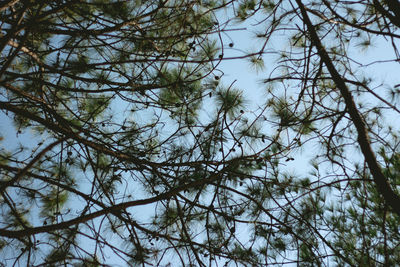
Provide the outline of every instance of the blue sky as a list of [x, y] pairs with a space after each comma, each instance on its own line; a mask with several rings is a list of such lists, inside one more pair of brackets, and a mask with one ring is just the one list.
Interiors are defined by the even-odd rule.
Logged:
[[[222, 70], [224, 74], [221, 81], [226, 87], [234, 82], [234, 87], [242, 89], [250, 111], [265, 103], [267, 96], [264, 84], [260, 80], [267, 78], [268, 73], [273, 70], [276, 60], [276, 56], [264, 56], [265, 69], [258, 72], [251, 68], [250, 63], [246, 60], [239, 59], [222, 61], [218, 68]], [[378, 61], [382, 61], [382, 63], [373, 64], [368, 67], [362, 67], [360, 71], [364, 72], [374, 80], [373, 84], [379, 85], [380, 83], [388, 84], [377, 92], [383, 97], [386, 97], [384, 89], [388, 88], [400, 83], [400, 69], [398, 63], [386, 63], [385, 60], [393, 58], [393, 50], [389, 41], [377, 40], [368, 51], [356, 46], [350, 50], [353, 57], [363, 65]], [[226, 49], [224, 53], [226, 57], [231, 57], [244, 55], [241, 51], [257, 51], [261, 43], [254, 40], [253, 27], [250, 22], [246, 25], [238, 25], [237, 28], [247, 28], [247, 30], [228, 31], [229, 38], [222, 34]], [[11, 122], [0, 111], [0, 133], [5, 138], [0, 144], [1, 146], [9, 148], [17, 145], [17, 138]], [[311, 150], [301, 151], [303, 157], [297, 157], [295, 161], [287, 163], [287, 171], [304, 174], [310, 171], [305, 167], [314, 151]], [[272, 40], [267, 49], [278, 49], [289, 47], [288, 36], [283, 35], [278, 38]], [[391, 121], [394, 125], [399, 121], [399, 117], [392, 115], [381, 119]], [[28, 132], [21, 135], [21, 140], [28, 142], [32, 139], [32, 135]], [[146, 207], [131, 209], [134, 211], [147, 214], [150, 210], [147, 205]], [[227, 47], [230, 42], [234, 44], [233, 48]], [[241, 229], [242, 234], [246, 234], [244, 229]]]

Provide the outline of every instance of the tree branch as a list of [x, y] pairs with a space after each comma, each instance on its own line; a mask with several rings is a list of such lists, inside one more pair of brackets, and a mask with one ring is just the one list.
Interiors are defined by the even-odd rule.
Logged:
[[400, 197], [394, 192], [383, 173], [378, 163], [375, 155], [371, 147], [371, 144], [366, 124], [363, 118], [359, 112], [350, 91], [347, 86], [344, 80], [338, 72], [328, 54], [323, 46], [311, 21], [308, 15], [305, 7], [300, 0], [296, 0], [297, 3], [300, 9], [303, 20], [307, 27], [309, 32], [312, 44], [317, 48], [318, 54], [330, 73], [335, 84], [339, 90], [346, 104], [348, 114], [349, 114], [353, 123], [356, 128], [358, 135], [357, 139], [363, 154], [378, 190], [383, 197], [385, 201], [392, 209], [396, 213], [400, 216]]

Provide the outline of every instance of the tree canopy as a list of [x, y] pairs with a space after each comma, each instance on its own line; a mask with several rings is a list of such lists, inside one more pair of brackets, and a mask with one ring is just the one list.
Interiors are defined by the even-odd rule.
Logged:
[[[12, 266], [267, 266], [291, 264], [303, 266], [393, 266], [400, 262], [400, 146], [399, 109], [400, 78], [391, 76], [399, 69], [400, 3], [395, 0], [344, 1], [340, 0], [245, 0], [237, 1], [215, 0], [90, 0], [9, 0], [0, 2], [0, 113], [1, 117], [0, 158], [0, 264]], [[255, 92], [252, 84], [243, 89], [229, 80], [229, 66], [242, 61], [250, 63], [241, 73], [257, 73], [261, 104], [252, 103], [247, 96]]]

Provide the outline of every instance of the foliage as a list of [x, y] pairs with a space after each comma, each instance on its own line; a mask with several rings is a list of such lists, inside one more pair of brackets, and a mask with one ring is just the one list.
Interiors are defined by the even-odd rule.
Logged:
[[[10, 129], [0, 137], [0, 263], [6, 265], [47, 266], [108, 266], [117, 264], [131, 266], [261, 266], [292, 264], [302, 266], [393, 266], [399, 263], [400, 170], [398, 115], [399, 83], [394, 76], [382, 83], [375, 78], [377, 68], [396, 68], [400, 59], [396, 44], [399, 40], [400, 4], [395, 0], [343, 1], [216, 0], [208, 1], [171, 0], [132, 1], [105, 0], [85, 1], [65, 0], [51, 1], [20, 1], [0, 2], [0, 107], [3, 123]], [[225, 63], [241, 61], [251, 65], [247, 71], [258, 73], [266, 93], [256, 96], [265, 103], [258, 107], [245, 98], [253, 88], [239, 88], [233, 83], [226, 85], [229, 78]], [[234, 37], [237, 29], [242, 29], [241, 34], [256, 33], [252, 52]], [[391, 52], [374, 59], [364, 55], [380, 47]]]

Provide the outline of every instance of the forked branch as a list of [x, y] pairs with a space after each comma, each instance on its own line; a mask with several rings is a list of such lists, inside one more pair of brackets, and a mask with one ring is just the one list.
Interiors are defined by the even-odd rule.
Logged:
[[303, 20], [307, 27], [312, 44], [316, 47], [320, 58], [327, 68], [335, 84], [339, 90], [345, 102], [348, 113], [357, 131], [358, 136], [357, 140], [363, 154], [378, 190], [389, 207], [400, 216], [400, 197], [394, 192], [383, 173], [381, 168], [371, 147], [371, 144], [366, 124], [363, 118], [357, 108], [351, 93], [342, 76], [339, 74], [327, 52], [323, 46], [319, 37], [307, 13], [306, 9], [301, 0], [296, 0], [300, 10]]

